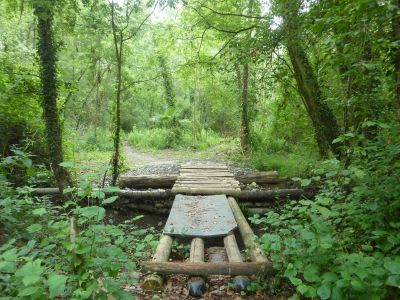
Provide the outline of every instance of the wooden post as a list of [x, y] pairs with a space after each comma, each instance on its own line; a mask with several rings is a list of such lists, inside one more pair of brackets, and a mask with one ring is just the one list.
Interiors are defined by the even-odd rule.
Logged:
[[[190, 257], [190, 263], [204, 263], [204, 240], [200, 238], [193, 238], [191, 242]], [[190, 277], [187, 284], [188, 290], [190, 295], [194, 297], [201, 297], [203, 293], [205, 284], [205, 280], [203, 277], [195, 275], [195, 276]]]
[[[160, 236], [161, 237], [155, 253], [153, 257], [152, 262], [158, 263], [167, 262], [171, 251], [173, 238], [167, 235]], [[156, 274], [147, 275], [142, 284], [142, 288], [146, 290], [162, 290], [163, 283], [163, 279], [160, 275]]]
[[256, 236], [247, 221], [236, 201], [233, 197], [228, 197], [228, 202], [231, 208], [235, 218], [238, 225], [239, 230], [245, 246], [249, 251], [250, 257], [252, 261], [257, 262], [267, 262], [267, 259], [263, 253], [259, 246], [255, 241]]
[[[243, 260], [239, 249], [237, 244], [236, 239], [233, 233], [232, 233], [224, 237], [224, 244], [225, 248], [228, 258], [229, 262], [235, 263], [235, 262], [239, 263], [243, 263]], [[245, 276], [238, 275], [234, 277], [233, 282], [235, 286], [235, 290], [242, 291], [246, 290], [247, 284], [248, 286], [249, 280], [247, 276]]]
[[232, 263], [228, 262], [214, 263], [199, 263], [177, 262], [161, 262], [145, 261], [140, 264], [144, 270], [155, 272], [162, 274], [172, 274], [199, 275], [207, 276], [210, 275], [254, 275], [261, 274], [271, 275], [275, 273], [271, 263], [269, 262], [252, 262]]

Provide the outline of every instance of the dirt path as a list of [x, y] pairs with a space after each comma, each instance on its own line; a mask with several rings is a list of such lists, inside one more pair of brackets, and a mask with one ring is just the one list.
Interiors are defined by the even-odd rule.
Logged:
[[178, 158], [172, 153], [167, 153], [163, 155], [158, 154], [150, 152], [141, 151], [137, 150], [126, 144], [124, 146], [124, 151], [126, 156], [127, 162], [130, 167], [138, 167], [146, 165], [169, 164], [175, 164], [178, 162]]

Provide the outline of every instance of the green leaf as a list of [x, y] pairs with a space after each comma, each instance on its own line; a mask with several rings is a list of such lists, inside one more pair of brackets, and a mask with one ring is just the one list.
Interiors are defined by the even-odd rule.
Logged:
[[72, 192], [76, 189], [74, 187], [71, 187], [63, 189], [63, 194], [67, 194]]
[[110, 204], [114, 202], [118, 199], [119, 196], [114, 196], [104, 199], [102, 203], [105, 204]]
[[395, 287], [400, 288], [400, 275], [393, 275], [389, 276], [386, 282], [386, 286], [387, 285]]
[[26, 159], [22, 159], [22, 163], [23, 163], [25, 167], [29, 168], [32, 167], [32, 160], [28, 158], [24, 158]]
[[112, 192], [116, 192], [120, 191], [120, 188], [118, 187], [113, 186], [109, 186], [109, 187], [102, 188], [103, 193], [104, 192], [108, 192], [110, 193]]
[[33, 211], [33, 215], [39, 216], [43, 216], [47, 212], [45, 208], [39, 208], [34, 210]]
[[28, 262], [18, 270], [16, 271], [15, 276], [18, 277], [22, 277], [22, 280], [25, 286], [31, 285], [36, 283], [36, 282], [40, 281], [42, 272], [43, 272], [43, 268], [41, 266], [41, 260], [38, 259], [31, 262]]
[[56, 273], [52, 273], [49, 275], [48, 282], [50, 294], [50, 298], [54, 298], [55, 297], [63, 294], [65, 289], [65, 284], [67, 280], [67, 276], [63, 275], [60, 275]]
[[78, 212], [79, 212], [82, 217], [91, 218], [93, 218], [98, 221], [102, 220], [105, 216], [105, 209], [101, 207], [97, 206], [91, 206], [89, 207], [79, 208]]
[[37, 286], [30, 286], [32, 287], [28, 287], [23, 289], [19, 291], [18, 296], [20, 297], [24, 297], [32, 295], [38, 291], [39, 289], [39, 287]]
[[329, 285], [324, 284], [317, 289], [317, 293], [320, 298], [324, 300], [329, 298], [331, 295], [331, 289]]
[[384, 267], [393, 274], [400, 274], [400, 261], [398, 260], [394, 260], [390, 261], [386, 261], [384, 264]]
[[74, 163], [69, 161], [65, 162], [63, 162], [58, 165], [65, 168], [70, 168], [74, 166]]
[[333, 287], [331, 293], [331, 300], [343, 300], [344, 298], [342, 290], [338, 287]]
[[313, 264], [312, 264], [310, 265], [309, 265], [305, 268], [304, 277], [308, 282], [316, 282], [320, 278], [319, 274], [319, 270], [317, 265]]
[[28, 227], [27, 230], [30, 233], [35, 233], [41, 231], [42, 227], [41, 225], [36, 223], [37, 224], [33, 224]]
[[311, 179], [305, 179], [301, 180], [301, 185], [302, 187], [306, 187], [310, 185], [311, 181]]
[[317, 209], [321, 214], [323, 218], [327, 218], [330, 217], [331, 213], [331, 211], [327, 208], [323, 206], [318, 206], [316, 207]]

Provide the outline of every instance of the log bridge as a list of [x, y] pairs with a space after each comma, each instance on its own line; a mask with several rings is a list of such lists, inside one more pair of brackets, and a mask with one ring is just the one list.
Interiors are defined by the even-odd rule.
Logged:
[[[256, 241], [256, 237], [233, 196], [240, 194], [239, 183], [225, 165], [219, 164], [206, 165], [190, 164], [183, 164], [172, 188], [171, 193], [176, 195], [159, 243], [151, 261], [145, 261], [141, 262], [142, 269], [150, 273], [142, 279], [142, 288], [149, 290], [161, 290], [163, 286], [163, 275], [172, 274], [184, 274], [189, 275], [188, 286], [189, 294], [196, 297], [200, 297], [204, 291], [206, 276], [211, 275], [232, 275], [235, 288], [239, 291], [245, 290], [249, 281], [248, 276], [258, 274], [268, 275], [273, 273], [272, 266], [263, 253]], [[205, 240], [210, 238], [221, 238], [228, 258], [228, 262], [217, 263], [205, 262], [204, 248]], [[169, 260], [173, 239], [178, 237], [191, 238], [190, 259], [186, 262], [174, 262]], [[243, 258], [235, 237], [235, 230], [238, 230], [249, 259], [247, 260]]]

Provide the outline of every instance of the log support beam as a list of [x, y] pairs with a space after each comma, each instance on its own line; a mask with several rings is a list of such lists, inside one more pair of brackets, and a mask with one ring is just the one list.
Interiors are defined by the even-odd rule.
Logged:
[[[204, 263], [204, 240], [200, 238], [193, 238], [191, 242], [190, 257], [190, 263]], [[205, 287], [205, 278], [201, 276], [195, 275], [190, 277], [187, 283], [187, 287], [190, 295], [194, 297], [201, 297], [204, 291]]]
[[[172, 247], [172, 241], [173, 241], [172, 237], [165, 235], [161, 236], [161, 237], [155, 253], [152, 260], [153, 263], [166, 263], [170, 255]], [[150, 274], [145, 277], [141, 285], [144, 290], [152, 290], [161, 291], [163, 286], [163, 277], [156, 273]]]
[[[224, 244], [228, 259], [230, 263], [243, 263], [243, 259], [236, 241], [235, 235], [232, 233], [224, 237]], [[233, 283], [237, 291], [245, 291], [249, 282], [249, 278], [246, 276], [240, 275], [236, 275], [233, 279]]]
[[231, 208], [239, 228], [240, 233], [245, 246], [249, 251], [250, 257], [253, 262], [267, 262], [267, 259], [263, 253], [259, 246], [255, 241], [256, 237], [253, 231], [242, 212], [235, 199], [231, 197], [228, 197], [228, 202]]

